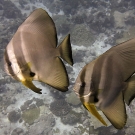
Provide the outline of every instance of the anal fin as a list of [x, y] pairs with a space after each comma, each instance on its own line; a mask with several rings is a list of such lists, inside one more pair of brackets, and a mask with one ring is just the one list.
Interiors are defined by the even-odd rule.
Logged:
[[132, 77], [128, 79], [127, 83], [127, 87], [125, 91], [124, 92], [124, 99], [127, 105], [130, 105], [131, 101], [135, 98], [135, 75], [132, 76]]
[[57, 57], [53, 60], [52, 64], [53, 68], [52, 66], [52, 71], [48, 71], [50, 72], [48, 78], [47, 76], [46, 84], [47, 84], [59, 90], [64, 92], [68, 90], [69, 81], [67, 73], [64, 65], [62, 61], [59, 57]]
[[127, 117], [125, 106], [124, 100], [123, 98], [123, 94], [121, 91], [118, 96], [112, 104], [107, 107], [103, 108], [100, 108], [105, 115], [114, 127], [118, 129], [122, 129], [126, 123]]

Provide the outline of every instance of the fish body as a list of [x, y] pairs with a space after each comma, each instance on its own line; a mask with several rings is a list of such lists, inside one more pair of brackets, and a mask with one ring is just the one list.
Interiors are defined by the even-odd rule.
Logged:
[[36, 9], [35, 11], [31, 13], [29, 17], [23, 22], [7, 46], [5, 50], [4, 59], [4, 63], [5, 69], [9, 75], [10, 75], [15, 79], [23, 83], [24, 85], [32, 90], [37, 93], [41, 94], [41, 89], [37, 88], [32, 82], [34, 80], [40, 81], [45, 83], [61, 91], [67, 91], [68, 89], [69, 82], [67, 73], [64, 65], [61, 59], [61, 58], [71, 65], [73, 65], [72, 53], [70, 41], [70, 35], [67, 35], [60, 45], [58, 47], [57, 44], [57, 35], [55, 25], [53, 21], [46, 11], [42, 9]]
[[[84, 67], [79, 74], [77, 78], [74, 86], [74, 90], [86, 108], [91, 112], [89, 108], [93, 108], [93, 105], [100, 109], [105, 115], [115, 128], [119, 129], [123, 128], [126, 123], [127, 117], [125, 106], [126, 102], [128, 106], [134, 97], [135, 93], [135, 76], [133, 75], [135, 71], [135, 39], [132, 39], [125, 42], [115, 46], [110, 49], [85, 66]], [[94, 109], [95, 113], [92, 113], [95, 117], [99, 119], [104, 125], [108, 125], [105, 122], [98, 113], [95, 107]]]

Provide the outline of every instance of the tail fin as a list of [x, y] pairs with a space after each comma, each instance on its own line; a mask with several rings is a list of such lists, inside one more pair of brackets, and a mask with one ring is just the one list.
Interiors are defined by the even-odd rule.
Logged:
[[66, 62], [72, 66], [73, 64], [72, 51], [70, 40], [70, 34], [68, 34], [61, 43], [58, 48], [60, 51], [60, 55], [62, 59], [66, 61]]

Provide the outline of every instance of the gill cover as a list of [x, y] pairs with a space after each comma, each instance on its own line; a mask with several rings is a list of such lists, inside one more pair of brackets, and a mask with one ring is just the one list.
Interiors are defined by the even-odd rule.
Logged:
[[32, 82], [33, 79], [30, 75], [31, 70], [30, 72], [31, 63], [29, 62], [25, 64], [21, 69], [21, 70], [17, 75], [18, 80], [24, 85], [33, 91], [37, 93], [42, 94], [41, 91], [41, 89], [37, 88]]

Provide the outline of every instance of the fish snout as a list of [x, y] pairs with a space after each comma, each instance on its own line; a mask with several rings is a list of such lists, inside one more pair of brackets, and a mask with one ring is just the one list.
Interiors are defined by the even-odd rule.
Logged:
[[43, 89], [41, 89], [36, 87], [32, 82], [33, 78], [31, 77], [26, 76], [22, 74], [22, 72], [18, 74], [17, 77], [20, 82], [28, 88], [35, 92], [39, 94], [42, 94], [41, 90]]

